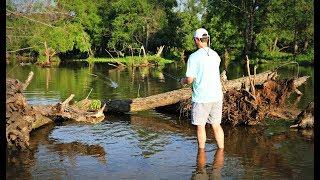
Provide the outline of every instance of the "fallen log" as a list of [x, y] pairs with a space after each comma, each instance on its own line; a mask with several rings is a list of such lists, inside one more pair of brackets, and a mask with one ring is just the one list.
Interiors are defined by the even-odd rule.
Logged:
[[[134, 112], [146, 110], [178, 103], [178, 102], [189, 99], [191, 96], [192, 91], [190, 87], [186, 87], [168, 92], [150, 96], [143, 98], [127, 99], [121, 100], [123, 99], [106, 100], [106, 105], [105, 112]], [[223, 81], [224, 92], [233, 89], [237, 89], [237, 90], [241, 88], [242, 84], [250, 84], [249, 77], [244, 77], [233, 80]], [[266, 72], [260, 73], [256, 75], [255, 80], [257, 84], [265, 82], [268, 79], [277, 77], [277, 72], [267, 71]]]
[[[28, 148], [29, 144], [29, 135], [31, 131], [42, 126], [53, 122], [57, 120], [73, 120], [79, 122], [95, 123], [100, 122], [104, 119], [104, 115], [103, 110], [105, 107], [105, 105], [101, 108], [97, 110], [95, 108], [93, 111], [89, 105], [85, 108], [80, 108], [75, 105], [70, 106], [69, 103], [73, 97], [73, 94], [62, 103], [54, 105], [40, 106], [42, 105], [34, 106], [29, 106], [22, 92], [26, 89], [33, 77], [33, 72], [31, 72], [28, 77], [24, 84], [19, 81], [15, 79], [7, 78], [6, 83], [6, 134], [7, 144], [9, 148], [22, 149]], [[85, 99], [90, 105], [91, 100]]]
[[[296, 82], [300, 82], [300, 85], [308, 79], [305, 77], [299, 77], [301, 78], [286, 80], [268, 80], [262, 84], [255, 86], [256, 96], [252, 95], [244, 86], [239, 90], [232, 89], [224, 94], [222, 121], [223, 124], [229, 124], [233, 126], [240, 125], [254, 125], [263, 124], [265, 118], [268, 117], [273, 118], [288, 119], [292, 119], [297, 115], [295, 108], [291, 108], [287, 105], [285, 101], [290, 95], [294, 90]], [[175, 105], [177, 107], [170, 107], [171, 109], [175, 109], [175, 112], [179, 112], [179, 110], [183, 117], [189, 117], [191, 109], [191, 98]]]

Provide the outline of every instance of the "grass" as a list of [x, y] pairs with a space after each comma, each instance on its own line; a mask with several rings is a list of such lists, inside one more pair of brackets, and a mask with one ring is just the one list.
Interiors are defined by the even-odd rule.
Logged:
[[160, 65], [160, 66], [165, 64], [174, 62], [173, 60], [169, 60], [161, 57], [158, 57], [154, 55], [149, 55], [145, 57], [133, 56], [128, 56], [121, 58], [92, 58], [76, 60], [77, 61], [85, 61], [91, 63], [100, 63], [115, 62], [119, 62], [124, 64], [128, 66], [138, 66], [151, 63]]
[[258, 55], [257, 57], [253, 58], [251, 62], [254, 64], [269, 63], [271, 63], [282, 62], [280, 63], [294, 61], [299, 63], [299, 65], [304, 65], [308, 66], [309, 65], [313, 65], [314, 58], [314, 54], [313, 50], [311, 50], [304, 54], [299, 54], [294, 57], [295, 56], [291, 53], [280, 52], [276, 52], [262, 53], [264, 54], [260, 56]]

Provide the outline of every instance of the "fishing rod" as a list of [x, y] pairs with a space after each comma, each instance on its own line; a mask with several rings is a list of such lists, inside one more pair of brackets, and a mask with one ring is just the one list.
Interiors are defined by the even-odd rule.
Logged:
[[[111, 82], [110, 83], [109, 85], [113, 88], [117, 88], [119, 86], [118, 83], [117, 83], [109, 78], [104, 76], [104, 75], [100, 73], [92, 74], [94, 73], [90, 74], [96, 77], [103, 77]], [[98, 76], [99, 75], [101, 76]]]
[[172, 78], [178, 81], [180, 81], [181, 78], [179, 78], [175, 76], [168, 73], [163, 72], [159, 71], [160, 72], [167, 76]]
[[[163, 72], [157, 69], [154, 70], [156, 70], [161, 73], [162, 73], [167, 76], [171, 78], [177, 80], [175, 81], [179, 82], [180, 85], [180, 82], [181, 78], [179, 78], [171, 74]], [[188, 86], [188, 84], [184, 84], [182, 85], [183, 87]]]

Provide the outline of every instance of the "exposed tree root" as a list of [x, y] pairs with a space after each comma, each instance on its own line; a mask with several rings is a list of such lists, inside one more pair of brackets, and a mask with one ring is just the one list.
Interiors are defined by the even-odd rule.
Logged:
[[[91, 111], [88, 106], [79, 107], [75, 105], [70, 106], [69, 103], [74, 96], [73, 94], [67, 99], [64, 102], [53, 105], [42, 106], [40, 105], [36, 106], [32, 106], [28, 105], [26, 99], [22, 93], [24, 89], [28, 86], [34, 74], [31, 72], [25, 83], [21, 83], [20, 81], [15, 79], [7, 78], [6, 83], [6, 134], [7, 144], [9, 148], [13, 148], [24, 149], [29, 146], [29, 134], [32, 130], [52, 122], [56, 120], [73, 120], [79, 122], [83, 122], [94, 123], [101, 122], [104, 118], [103, 112], [105, 105], [101, 108], [99, 110]], [[91, 100], [86, 99], [82, 101], [86, 101], [90, 106]]]
[[[223, 114], [222, 123], [229, 124], [233, 126], [240, 125], [254, 125], [263, 124], [266, 117], [278, 118], [285, 119], [294, 119], [297, 114], [297, 110], [285, 106], [285, 101], [289, 96], [292, 92], [296, 92], [297, 85], [301, 85], [306, 81], [307, 77], [302, 77], [300, 78], [284, 80], [273, 80], [274, 78], [269, 79], [261, 84], [254, 85], [255, 95], [254, 95], [249, 91], [247, 86], [252, 86], [249, 84], [243, 84], [240, 90], [235, 89], [229, 90], [224, 93], [223, 110]], [[179, 109], [181, 113], [180, 116], [188, 117], [190, 115], [191, 107], [191, 98], [190, 98], [179, 103], [180, 107]]]

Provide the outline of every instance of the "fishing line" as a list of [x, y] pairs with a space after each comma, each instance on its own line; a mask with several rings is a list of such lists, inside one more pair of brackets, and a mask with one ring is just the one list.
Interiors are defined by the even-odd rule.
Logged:
[[154, 69], [157, 71], [164, 74], [165, 75], [172, 78], [173, 79], [178, 80], [176, 81], [180, 81], [180, 78], [177, 77], [168, 73], [166, 73], [157, 69]]
[[297, 70], [296, 79], [298, 77], [299, 73], [299, 63], [295, 61], [291, 62], [289, 62], [279, 66], [273, 70], [277, 71], [280, 67], [290, 64], [296, 64], [297, 66]]
[[172, 78], [178, 81], [180, 81], [180, 78], [177, 78], [176, 76], [166, 73], [162, 72], [163, 74]]
[[[117, 83], [111, 79], [107, 77], [100, 73], [96, 73], [99, 74], [97, 75], [95, 74], [90, 74], [96, 77], [103, 77], [111, 82], [111, 84], [108, 84], [113, 88], [117, 88], [119, 86], [118, 83]], [[101, 76], [97, 76], [99, 75], [100, 75]]]

